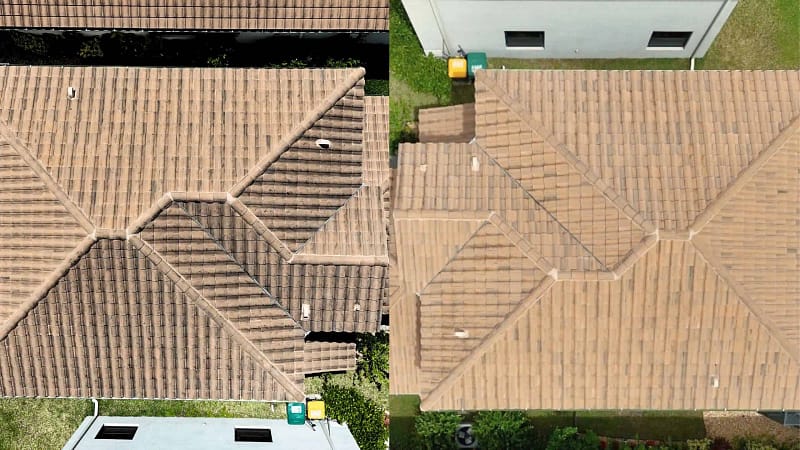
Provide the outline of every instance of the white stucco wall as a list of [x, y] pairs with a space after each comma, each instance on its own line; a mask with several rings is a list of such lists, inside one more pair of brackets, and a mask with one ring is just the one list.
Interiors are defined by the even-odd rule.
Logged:
[[[425, 51], [437, 55], [454, 54], [459, 44], [466, 52], [481, 51], [495, 57], [538, 58], [683, 58], [703, 56], [735, 6], [736, 0], [403, 0], [406, 10]], [[684, 50], [647, 50], [647, 44], [652, 31], [691, 31], [692, 35]], [[504, 31], [545, 31], [545, 48], [541, 50], [506, 48]]]

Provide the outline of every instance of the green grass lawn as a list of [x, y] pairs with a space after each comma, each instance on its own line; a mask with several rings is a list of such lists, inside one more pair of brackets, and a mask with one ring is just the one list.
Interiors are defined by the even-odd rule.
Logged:
[[415, 418], [419, 413], [419, 406], [420, 400], [418, 396], [414, 395], [391, 395], [389, 399], [391, 417], [390, 434], [390, 448], [393, 450], [415, 450], [422, 447], [417, 445], [415, 428], [414, 424]]
[[400, 142], [414, 142], [416, 133], [406, 125], [416, 120], [418, 109], [423, 108], [470, 102], [473, 97], [471, 86], [461, 87], [452, 85], [447, 75], [446, 60], [424, 55], [421, 47], [400, 0], [391, 0], [390, 35], [390, 147], [393, 154]]
[[641, 412], [621, 411], [580, 411], [575, 414], [573, 423], [573, 412], [529, 411], [528, 415], [537, 433], [543, 436], [549, 436], [556, 427], [576, 426], [582, 430], [591, 430], [600, 436], [629, 439], [649, 439], [663, 441], [681, 441], [704, 438], [706, 433], [702, 412], [696, 411], [645, 411]]
[[[557, 411], [528, 411], [527, 414], [540, 443], [546, 442], [551, 433], [558, 427], [576, 426], [581, 430], [591, 430], [601, 436], [628, 439], [649, 439], [667, 442], [676, 442], [704, 438], [706, 433], [702, 412], [696, 411], [578, 411], [573, 418], [573, 412]], [[415, 395], [394, 395], [389, 397], [391, 416], [390, 441], [392, 449], [403, 450], [420, 448], [414, 425], [415, 418], [419, 413], [419, 397]], [[464, 415], [465, 422], [473, 420], [473, 413], [467, 411]]]
[[[740, 0], [735, 9], [704, 58], [696, 60], [696, 69], [795, 69], [800, 67], [800, 0]], [[391, 0], [390, 41], [390, 137], [392, 152], [396, 151], [399, 142], [411, 142], [415, 140], [414, 128], [407, 126], [418, 118], [418, 110], [422, 108], [469, 102], [472, 98], [469, 90], [454, 90], [447, 77], [446, 62], [442, 59], [425, 56], [402, 6], [401, 0]], [[528, 69], [616, 69], [687, 70], [690, 64], [687, 59], [526, 59], [490, 58], [489, 68]]]
[[[85, 417], [93, 414], [93, 403], [87, 399], [47, 399], [5, 398], [0, 400], [0, 449], [54, 449], [61, 448]], [[201, 417], [232, 417], [285, 418], [285, 405], [275, 404], [274, 409], [270, 404], [261, 402], [142, 400], [99, 400], [99, 414], [109, 416]]]

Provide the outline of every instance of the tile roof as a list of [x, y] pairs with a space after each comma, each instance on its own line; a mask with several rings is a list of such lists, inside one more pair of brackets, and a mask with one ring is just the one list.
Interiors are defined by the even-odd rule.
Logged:
[[[703, 72], [607, 71], [479, 71], [476, 82], [475, 139], [472, 143], [440, 142], [401, 145], [392, 198], [392, 271], [398, 275], [392, 290], [392, 393], [420, 393], [423, 409], [795, 409], [800, 407], [800, 228], [800, 71]], [[441, 123], [444, 130], [460, 126]]]
[[387, 0], [284, 0], [249, 0], [245, 1], [217, 0], [117, 0], [101, 3], [78, 0], [49, 0], [43, 1], [14, 0], [0, 4], [0, 28], [67, 29], [187, 30], [249, 30], [253, 31], [266, 30], [300, 31], [305, 30], [349, 30], [382, 31], [388, 30], [388, 16], [389, 6]]
[[[386, 117], [386, 99], [365, 99], [363, 92], [363, 70], [257, 70], [0, 67], [0, 251], [0, 396], [76, 396], [287, 400], [301, 398], [304, 374], [354, 369], [356, 349], [350, 344], [305, 342], [307, 332], [376, 332], [388, 293], [387, 213], [384, 202], [388, 181], [387, 138], [376, 123]], [[67, 100], [68, 86], [76, 87], [77, 97]], [[316, 146], [316, 139], [329, 139], [330, 148]], [[343, 184], [348, 195], [332, 195]]]
[[434, 142], [469, 143], [475, 136], [475, 103], [425, 109], [419, 110], [419, 142]]

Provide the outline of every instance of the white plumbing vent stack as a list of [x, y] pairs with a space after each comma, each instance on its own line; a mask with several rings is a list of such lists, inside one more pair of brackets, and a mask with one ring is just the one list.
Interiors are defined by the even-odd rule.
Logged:
[[714, 388], [719, 388], [719, 379], [717, 376], [713, 375], [711, 377], [711, 386]]
[[77, 94], [77, 92], [75, 88], [71, 86], [67, 88], [67, 95], [68, 99], [75, 99]]
[[331, 147], [331, 143], [329, 140], [325, 139], [318, 139], [314, 142], [319, 148], [324, 149], [330, 149]]
[[359, 310], [360, 312], [361, 308], [360, 304], [356, 303], [354, 306], [354, 311], [358, 312]]
[[480, 167], [480, 162], [477, 156], [473, 156], [471, 165], [472, 171], [477, 172], [479, 171]]
[[302, 305], [302, 318], [305, 319], [309, 319], [310, 317], [310, 304], [304, 303]]
[[469, 338], [469, 334], [467, 330], [461, 329], [456, 329], [454, 333], [454, 336], [460, 339], [464, 339]]

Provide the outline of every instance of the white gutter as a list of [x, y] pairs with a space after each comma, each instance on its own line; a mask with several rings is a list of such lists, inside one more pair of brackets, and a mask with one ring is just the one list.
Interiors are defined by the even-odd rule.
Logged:
[[435, 0], [428, 0], [429, 7], [432, 13], [438, 29], [442, 42], [443, 52], [443, 56], [450, 56], [450, 52], [447, 41], [438, 11], [438, 9], [435, 4]]
[[[330, 450], [335, 450], [335, 446], [331, 436], [330, 433], [330, 419], [326, 418], [325, 422], [323, 424], [320, 420], [320, 427], [322, 430], [330, 446]], [[326, 425], [327, 423], [327, 427], [326, 429]]]
[[728, 4], [730, 0], [724, 0], [711, 22], [709, 24], [703, 35], [699, 41], [690, 57], [690, 70], [694, 71], [695, 63], [695, 56], [698, 50], [703, 44], [708, 36], [710, 29], [715, 25], [721, 14]]
[[75, 441], [73, 447], [72, 445], [72, 450], [76, 449], [81, 442], [83, 438], [86, 434], [91, 428], [98, 417], [99, 413], [99, 405], [97, 400], [95, 397], [91, 397], [91, 401], [93, 402], [93, 415], [92, 420], [88, 423], [79, 437]]

